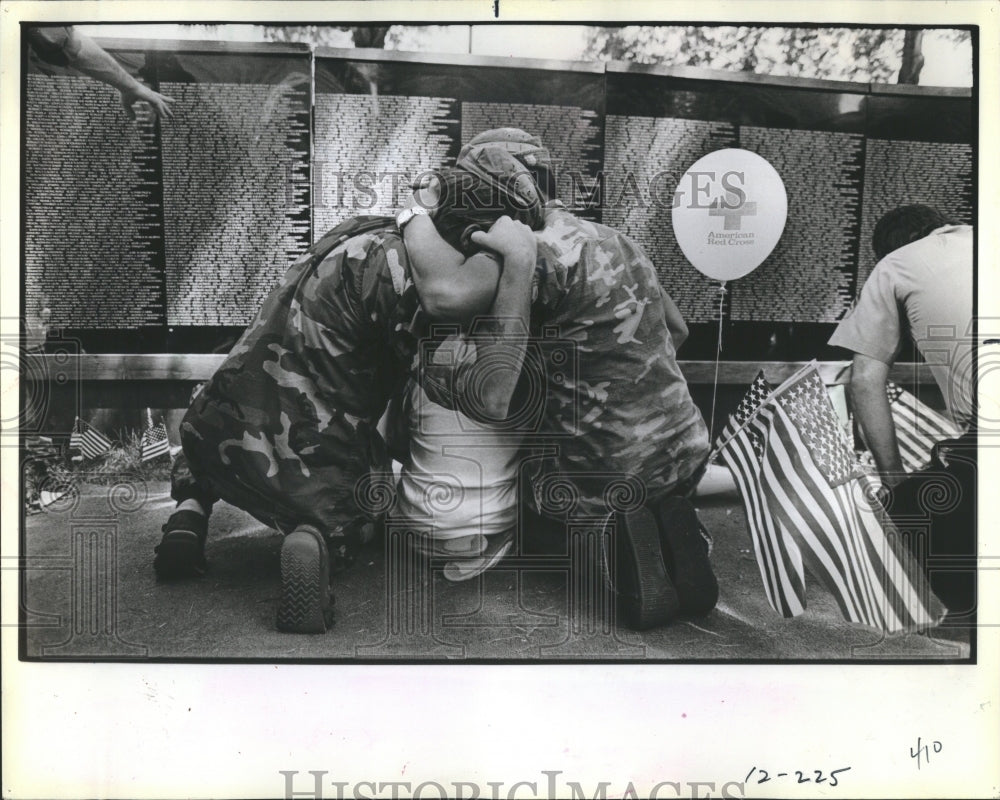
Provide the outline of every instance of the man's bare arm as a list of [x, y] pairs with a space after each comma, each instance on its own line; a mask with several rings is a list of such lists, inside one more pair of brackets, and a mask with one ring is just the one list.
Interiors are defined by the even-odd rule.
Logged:
[[476, 416], [499, 422], [508, 416], [510, 403], [521, 373], [527, 345], [530, 324], [531, 290], [537, 251], [537, 240], [528, 226], [504, 216], [487, 233], [477, 232], [471, 237], [477, 245], [490, 249], [501, 255], [504, 265], [495, 299], [487, 317], [480, 320], [475, 329], [479, 372], [474, 365], [470, 371], [476, 385], [463, 393], [463, 407]]
[[476, 254], [467, 258], [448, 244], [440, 235], [429, 216], [421, 215], [413, 218], [404, 228], [403, 237], [409, 258], [412, 276], [423, 308], [432, 319], [466, 323], [474, 317], [488, 312], [497, 293], [500, 268], [495, 258], [487, 254]]
[[473, 237], [476, 244], [491, 249], [503, 258], [504, 265], [496, 296], [487, 315], [478, 317], [473, 324], [469, 335], [452, 336], [440, 345], [422, 366], [419, 380], [433, 401], [447, 408], [456, 408], [482, 424], [498, 423], [507, 417], [511, 400], [520, 376], [528, 340], [532, 282], [536, 258], [537, 239], [528, 227], [503, 216], [487, 233], [476, 233]]
[[871, 357], [855, 353], [853, 360], [850, 384], [850, 393], [853, 407], [866, 441], [872, 453], [884, 485], [891, 488], [902, 480], [904, 473], [900, 453], [886, 389], [888, 377], [889, 365]]
[[672, 341], [675, 351], [679, 349], [688, 336], [689, 332], [688, 328], [679, 310], [668, 293], [664, 289], [661, 293], [663, 298], [665, 311], [666, 323], [671, 336]]
[[164, 120], [174, 117], [169, 104], [174, 102], [173, 98], [157, 93], [128, 74], [114, 58], [100, 47], [93, 39], [83, 34], [74, 32], [76, 46], [67, 52], [70, 64], [76, 69], [90, 77], [108, 84], [117, 89], [120, 93], [123, 107], [130, 119], [135, 119], [135, 113], [132, 107], [136, 101], [148, 102], [160, 119]]

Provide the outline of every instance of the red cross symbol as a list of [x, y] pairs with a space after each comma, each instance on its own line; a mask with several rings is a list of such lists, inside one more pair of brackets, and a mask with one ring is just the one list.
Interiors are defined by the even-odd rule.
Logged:
[[724, 230], [741, 230], [742, 220], [742, 216], [756, 216], [756, 202], [744, 202], [735, 208], [722, 205], [717, 197], [712, 203], [709, 213], [710, 216], [721, 216], [725, 218], [724, 225]]

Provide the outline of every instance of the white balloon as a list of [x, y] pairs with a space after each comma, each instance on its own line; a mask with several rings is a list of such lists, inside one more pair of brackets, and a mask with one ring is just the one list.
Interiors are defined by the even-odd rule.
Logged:
[[687, 170], [678, 185], [672, 215], [673, 228], [681, 250], [694, 267], [711, 279], [722, 281], [734, 280], [753, 271], [768, 257], [780, 239], [787, 217], [787, 196], [782, 180], [772, 165], [756, 153], [741, 149], [728, 148], [712, 152], [701, 158]]

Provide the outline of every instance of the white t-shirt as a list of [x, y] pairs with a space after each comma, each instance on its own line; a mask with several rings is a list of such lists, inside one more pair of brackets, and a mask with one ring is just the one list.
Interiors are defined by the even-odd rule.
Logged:
[[969, 225], [939, 227], [926, 236], [890, 253], [877, 264], [865, 284], [855, 308], [839, 325], [829, 342], [888, 364], [893, 363], [901, 345], [904, 315], [913, 341], [932, 371], [953, 420], [960, 425], [967, 425], [971, 416], [972, 382], [973, 232]]
[[449, 539], [480, 534], [486, 536], [514, 528], [517, 514], [517, 472], [519, 441], [473, 420], [456, 410], [449, 410], [430, 400], [420, 386], [414, 383], [411, 395], [410, 430], [410, 459], [402, 468], [399, 481], [398, 512], [422, 528], [427, 527], [432, 538]]

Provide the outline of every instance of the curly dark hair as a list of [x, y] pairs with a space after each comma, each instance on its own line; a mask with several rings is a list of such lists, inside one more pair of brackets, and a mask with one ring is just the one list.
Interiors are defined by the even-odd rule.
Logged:
[[878, 221], [874, 229], [872, 239], [872, 247], [877, 259], [880, 260], [893, 251], [926, 236], [935, 229], [956, 222], [930, 207], [918, 204], [898, 207], [884, 214]]

